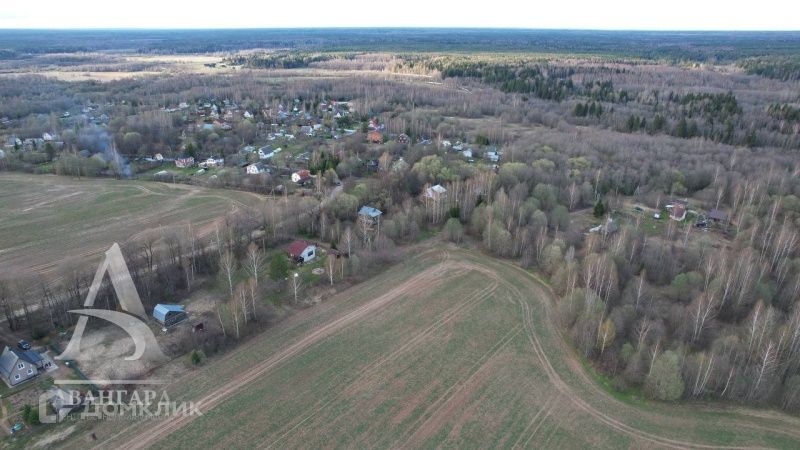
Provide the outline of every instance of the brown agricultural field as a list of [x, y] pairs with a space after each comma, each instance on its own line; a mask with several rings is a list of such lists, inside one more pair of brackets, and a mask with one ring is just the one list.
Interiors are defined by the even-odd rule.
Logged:
[[161, 234], [187, 228], [191, 224], [195, 231], [208, 234], [214, 231], [214, 222], [237, 208], [260, 206], [265, 201], [264, 197], [245, 192], [209, 189], [186, 185], [133, 181], [90, 179], [79, 180], [67, 177], [14, 174], [0, 174], [0, 266], [5, 277], [21, 282], [39, 278], [55, 283], [63, 276], [62, 270], [73, 270], [87, 264], [90, 271], [98, 257], [114, 242], [120, 243], [152, 233]]

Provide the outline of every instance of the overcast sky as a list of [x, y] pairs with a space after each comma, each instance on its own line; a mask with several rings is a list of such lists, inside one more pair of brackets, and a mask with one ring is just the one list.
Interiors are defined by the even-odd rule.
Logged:
[[645, 0], [509, 0], [469, 1], [403, 0], [397, 1], [331, 0], [240, 0], [236, 1], [194, 0], [189, 2], [166, 0], [136, 0], [129, 2], [90, 0], [0, 0], [0, 28], [261, 28], [304, 27], [480, 27], [685, 30], [800, 30], [800, 0], [670, 0], [657, 2]]

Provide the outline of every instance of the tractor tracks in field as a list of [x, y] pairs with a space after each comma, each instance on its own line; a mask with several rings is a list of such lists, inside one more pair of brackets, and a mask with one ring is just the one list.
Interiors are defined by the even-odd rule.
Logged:
[[[445, 254], [444, 261], [402, 283], [384, 294], [370, 301], [350, 312], [312, 331], [301, 339], [240, 374], [221, 387], [195, 401], [201, 411], [206, 412], [228, 399], [240, 389], [291, 358], [300, 354], [316, 343], [364, 317], [370, 313], [381, 309], [400, 297], [416, 295], [423, 292], [441, 280], [449, 267], [446, 262], [449, 255]], [[145, 429], [138, 439], [126, 442], [119, 446], [120, 449], [139, 449], [149, 447], [193, 421], [196, 416], [185, 415], [170, 417]], [[96, 446], [96, 448], [104, 448], [113, 440], [132, 429], [128, 427]]]
[[[556, 395], [550, 395], [544, 403], [542, 407], [534, 416], [511, 447], [513, 449], [521, 447], [526, 447], [529, 442], [536, 434], [539, 429], [551, 414], [555, 403], [561, 399], [560, 393], [556, 393]], [[527, 434], [528, 438], [524, 442], [520, 442]], [[532, 432], [528, 435], [530, 429], [535, 426]]]
[[[488, 367], [488, 363], [512, 342], [523, 330], [522, 325], [517, 325], [509, 330], [506, 334], [493, 344], [488, 351], [481, 355], [475, 363], [471, 366], [466, 375], [452, 385], [430, 405], [426, 409], [417, 421], [408, 428], [413, 431], [405, 440], [403, 444], [391, 446], [399, 448], [417, 448], [427, 438], [433, 435], [440, 427], [442, 422], [446, 421], [449, 417], [445, 408], [461, 393]], [[453, 409], [459, 405], [450, 405]]]
[[444, 315], [389, 354], [375, 361], [363, 369], [359, 377], [346, 383], [346, 386], [341, 386], [333, 397], [312, 407], [313, 411], [302, 415], [302, 419], [267, 445], [259, 448], [272, 448], [289, 436], [300, 427], [315, 417], [336, 401], [352, 393], [357, 387], [373, 380], [380, 370], [385, 364], [394, 360], [401, 355], [415, 348], [426, 340], [434, 333], [442, 327], [471, 309], [494, 293], [497, 287], [497, 283], [493, 283], [471, 295], [464, 301], [446, 311]]

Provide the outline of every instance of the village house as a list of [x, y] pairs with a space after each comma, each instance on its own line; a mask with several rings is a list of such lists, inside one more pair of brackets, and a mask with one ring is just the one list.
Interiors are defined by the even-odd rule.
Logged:
[[258, 153], [259, 159], [265, 160], [266, 159], [270, 159], [282, 151], [282, 148], [273, 149], [269, 146], [259, 148]]
[[362, 206], [358, 213], [360, 220], [369, 222], [371, 224], [376, 224], [380, 221], [380, 217], [382, 216], [383, 212], [379, 209], [368, 206]]
[[367, 135], [367, 141], [371, 143], [378, 144], [383, 143], [383, 135], [381, 132], [377, 131], [370, 131]]
[[670, 212], [670, 219], [680, 222], [686, 219], [687, 211], [687, 206], [685, 202], [676, 202], [671, 205], [667, 205], [666, 207]]
[[175, 163], [176, 167], [181, 168], [187, 168], [192, 167], [195, 163], [194, 157], [188, 157], [184, 158], [179, 158], [175, 160]]
[[294, 262], [303, 263], [309, 262], [315, 258], [316, 250], [316, 246], [306, 241], [297, 240], [286, 246], [286, 251], [289, 256]]
[[311, 179], [311, 175], [309, 171], [304, 169], [296, 172], [291, 175], [292, 182], [302, 185]]
[[6, 346], [0, 356], [0, 375], [9, 386], [15, 386], [37, 376], [40, 370], [47, 368], [52, 364], [43, 358], [37, 352], [30, 350], [23, 351]]
[[210, 157], [203, 161], [198, 164], [199, 167], [204, 169], [215, 168], [224, 166], [224, 159], [220, 158], [216, 159], [212, 157]]
[[258, 163], [250, 164], [246, 166], [246, 173], [250, 175], [256, 175], [264, 173], [269, 173], [269, 169], [262, 163]]

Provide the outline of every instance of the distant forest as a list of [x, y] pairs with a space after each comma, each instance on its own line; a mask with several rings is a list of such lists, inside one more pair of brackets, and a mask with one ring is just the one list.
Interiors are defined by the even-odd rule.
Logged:
[[254, 48], [316, 50], [333, 51], [432, 51], [577, 53], [581, 54], [666, 60], [671, 61], [730, 62], [753, 57], [749, 64], [756, 71], [770, 71], [786, 76], [781, 68], [786, 64], [794, 65], [795, 77], [798, 63], [796, 55], [800, 54], [800, 32], [678, 32], [474, 29], [335, 28], [329, 29], [175, 30], [0, 30], [0, 59], [15, 59], [37, 54], [86, 52], [115, 50], [142, 53], [189, 53], [228, 52]]

